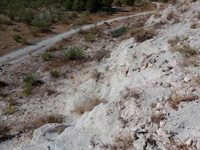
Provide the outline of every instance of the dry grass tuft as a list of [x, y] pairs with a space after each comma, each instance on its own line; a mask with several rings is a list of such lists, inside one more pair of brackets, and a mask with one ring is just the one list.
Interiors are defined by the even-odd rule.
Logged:
[[169, 12], [167, 16], [167, 20], [172, 20], [173, 19], [175, 15], [173, 11]]
[[105, 101], [103, 100], [97, 99], [99, 98], [93, 98], [95, 99], [91, 99], [87, 102], [83, 104], [76, 105], [74, 109], [74, 112], [80, 115], [84, 114], [84, 113], [92, 110], [101, 103], [105, 103]]
[[113, 150], [120, 150], [118, 149], [122, 150], [126, 150], [132, 147], [133, 145], [133, 137], [132, 139], [129, 135], [129, 137], [119, 138], [121, 137], [116, 137], [115, 140], [115, 144], [111, 145], [109, 145], [110, 149]]
[[9, 126], [2, 123], [0, 123], [0, 142], [8, 139], [11, 138], [10, 131], [10, 127]]
[[40, 127], [46, 124], [51, 123], [56, 123], [60, 124], [63, 123], [64, 119], [62, 115], [55, 114], [57, 115], [51, 114], [53, 115], [45, 115], [41, 117], [38, 118], [32, 122], [27, 124], [24, 128], [29, 129], [35, 129]]
[[188, 102], [193, 101], [199, 98], [198, 97], [197, 95], [191, 95], [193, 94], [187, 95], [189, 94], [185, 95], [181, 95], [176, 92], [175, 92], [173, 96], [171, 96], [173, 97], [169, 99], [169, 102], [172, 108], [174, 109], [178, 109], [178, 105], [182, 102]]
[[154, 18], [156, 19], [161, 17], [163, 15], [161, 13], [157, 12], [154, 14]]
[[149, 29], [139, 28], [135, 28], [131, 30], [130, 31], [131, 36], [133, 36], [135, 38], [136, 42], [143, 42], [148, 39], [150, 39], [155, 36], [155, 30], [153, 29]]
[[200, 13], [199, 11], [196, 17], [196, 18], [200, 20]]
[[151, 118], [152, 122], [157, 124], [159, 126], [160, 125], [160, 121], [164, 119], [164, 115], [162, 113], [160, 114], [155, 114], [151, 116]]
[[154, 29], [160, 29], [164, 24], [165, 26], [166, 22], [161, 20], [161, 21], [155, 23], [153, 26]]
[[134, 90], [132, 90], [128, 88], [126, 88], [125, 91], [125, 93], [122, 93], [122, 95], [123, 99], [127, 99], [125, 100], [132, 98], [139, 99], [140, 97], [140, 93]]
[[172, 47], [171, 51], [172, 49], [172, 52], [178, 52], [186, 56], [186, 57], [198, 55], [198, 51], [195, 49], [186, 44], [183, 44], [183, 45]]
[[198, 24], [194, 23], [190, 26], [191, 29], [195, 29], [198, 28]]

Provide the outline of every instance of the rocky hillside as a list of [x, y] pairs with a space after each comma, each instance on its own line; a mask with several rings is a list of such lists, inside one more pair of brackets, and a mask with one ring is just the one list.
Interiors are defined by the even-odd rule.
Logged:
[[[61, 112], [65, 119], [64, 123], [47, 124], [35, 130], [31, 136], [24, 136], [21, 141], [9, 140], [0, 143], [0, 149], [5, 150], [9, 149], [24, 150], [129, 150], [153, 150], [200, 149], [200, 55], [199, 57], [200, 49], [200, 1], [196, 0], [186, 1], [180, 0], [180, 1], [170, 5], [165, 9], [156, 11], [146, 22], [142, 32], [156, 29], [154, 38], [147, 38], [150, 32], [145, 32], [143, 36], [137, 35], [135, 30], [131, 30], [131, 38], [123, 41], [119, 43], [112, 41], [106, 45], [105, 49], [110, 51], [109, 57], [105, 56], [97, 62], [88, 62], [84, 69], [74, 72], [72, 79], [63, 79], [56, 83], [56, 87], [62, 94], [52, 96], [46, 106], [55, 107], [55, 112]], [[40, 108], [39, 103], [35, 109], [36, 113]]]

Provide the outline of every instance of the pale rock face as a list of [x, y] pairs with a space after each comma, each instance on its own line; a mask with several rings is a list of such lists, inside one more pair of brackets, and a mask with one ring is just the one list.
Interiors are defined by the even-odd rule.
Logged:
[[[91, 73], [83, 73], [79, 76], [75, 76], [75, 80], [78, 79], [82, 81], [75, 83], [76, 92], [71, 90], [72, 94], [67, 94], [59, 99], [66, 99], [65, 114], [72, 120], [65, 124], [65, 129], [60, 133], [55, 132], [56, 124], [48, 124], [34, 131], [33, 137], [29, 142], [19, 145], [14, 149], [21, 150], [44, 150], [48, 149], [57, 150], [94, 150], [111, 149], [112, 146], [121, 147], [125, 146], [129, 149], [136, 149], [140, 150], [145, 148], [150, 149], [167, 149], [172, 148], [170, 142], [170, 137], [174, 138], [177, 144], [185, 144], [190, 145], [196, 143], [197, 149], [200, 149], [200, 104], [199, 98], [193, 101], [180, 103], [178, 109], [172, 109], [171, 104], [171, 96], [177, 91], [182, 91], [182, 94], [186, 93], [191, 86], [190, 82], [194, 79], [194, 74], [200, 74], [200, 69], [192, 66], [184, 68], [179, 65], [184, 59], [179, 52], [171, 53], [168, 40], [177, 35], [183, 35], [187, 37], [192, 36], [190, 40], [190, 46], [199, 47], [199, 40], [200, 30], [190, 30], [188, 18], [195, 17], [191, 12], [196, 11], [200, 6], [200, 2], [189, 3], [190, 9], [184, 14], [177, 14], [185, 24], [166, 24], [163, 28], [159, 30], [158, 35], [151, 40], [148, 40], [142, 43], [136, 43], [133, 38], [126, 40], [122, 42], [111, 50], [111, 57], [103, 60], [100, 64], [96, 64], [87, 70], [93, 70], [97, 68], [104, 76], [97, 82], [90, 78]], [[91, 111], [88, 111], [81, 115], [75, 115], [72, 111], [76, 105], [89, 105], [90, 101], [94, 97], [107, 100], [95, 106]], [[167, 9], [162, 12], [161, 20], [166, 18], [169, 11], [178, 11], [175, 6], [170, 5]], [[194, 95], [193, 91], [197, 91], [196, 94], [200, 97], [200, 88], [196, 86], [188, 92]], [[147, 23], [147, 27], [151, 25], [155, 18], [151, 17]], [[153, 118], [152, 115], [159, 116], [160, 113], [163, 118]], [[135, 53], [137, 57], [133, 59], [132, 54]], [[109, 70], [105, 71], [105, 66], [109, 66]], [[62, 82], [68, 85], [67, 81]], [[64, 89], [69, 87], [61, 87]]]

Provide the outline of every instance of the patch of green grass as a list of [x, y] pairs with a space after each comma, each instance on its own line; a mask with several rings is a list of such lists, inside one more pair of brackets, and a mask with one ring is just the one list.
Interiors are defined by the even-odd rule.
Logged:
[[118, 29], [111, 32], [112, 37], [114, 38], [118, 38], [127, 32], [128, 28], [129, 27], [122, 27]]
[[44, 61], [46, 61], [50, 60], [51, 57], [52, 59], [52, 54], [47, 52], [43, 53], [45, 54], [41, 54], [43, 55], [41, 56]]
[[83, 52], [80, 48], [76, 47], [73, 47], [71, 48], [67, 51], [66, 56], [69, 60], [79, 60], [83, 58], [84, 56], [83, 57]]
[[57, 78], [59, 77], [59, 72], [56, 70], [52, 71], [51, 70], [50, 74], [52, 77]]

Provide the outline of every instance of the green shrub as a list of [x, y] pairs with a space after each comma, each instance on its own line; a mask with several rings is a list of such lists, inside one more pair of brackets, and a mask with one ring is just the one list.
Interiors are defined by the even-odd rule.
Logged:
[[52, 71], [51, 70], [50, 74], [52, 77], [57, 78], [59, 77], [59, 72], [56, 70]]
[[69, 60], [79, 60], [83, 58], [83, 52], [80, 48], [76, 47], [73, 47], [71, 48], [67, 51], [66, 56]]
[[14, 35], [13, 38], [16, 42], [20, 42], [21, 37], [18, 35]]
[[24, 93], [28, 95], [32, 93], [33, 87], [31, 84], [27, 84], [24, 86], [24, 90], [23, 88]]
[[44, 61], [46, 61], [50, 60], [51, 57], [52, 59], [52, 54], [47, 52], [43, 53], [45, 54], [41, 54], [43, 55], [41, 56]]
[[33, 85], [37, 82], [37, 80], [34, 76], [30, 75], [27, 75], [23, 80], [23, 81], [25, 85], [23, 90], [25, 94], [29, 95], [30, 94], [31, 94], [33, 89]]
[[111, 32], [111, 34], [113, 38], [117, 38], [121, 36], [125, 33], [127, 32], [128, 28], [129, 27], [122, 27], [118, 29]]
[[27, 75], [23, 80], [24, 83], [26, 84], [30, 84], [31, 85], [35, 84], [37, 80], [34, 76], [30, 75]]

